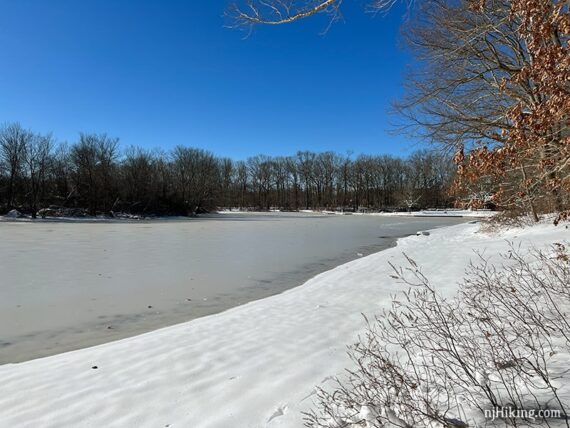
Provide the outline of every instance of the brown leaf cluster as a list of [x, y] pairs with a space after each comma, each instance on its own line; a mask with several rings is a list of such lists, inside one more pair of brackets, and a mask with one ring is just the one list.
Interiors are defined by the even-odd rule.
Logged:
[[[520, 100], [507, 111], [508, 127], [501, 128], [501, 143], [491, 148], [485, 146], [476, 148], [465, 155], [462, 148], [455, 159], [458, 166], [458, 179], [456, 185], [458, 190], [484, 177], [490, 178], [500, 183], [500, 191], [495, 194], [494, 199], [506, 208], [525, 205], [536, 215], [536, 204], [539, 199], [551, 201], [551, 210], [561, 212], [570, 208], [568, 197], [570, 189], [570, 15], [568, 2], [544, 0], [511, 0], [510, 20], [518, 24], [517, 31], [520, 41], [524, 45], [528, 59], [523, 67], [502, 82], [499, 89], [508, 87], [510, 82], [527, 85], [532, 90], [528, 101]], [[493, 2], [473, 1], [471, 10], [483, 12], [486, 7], [493, 7]]]

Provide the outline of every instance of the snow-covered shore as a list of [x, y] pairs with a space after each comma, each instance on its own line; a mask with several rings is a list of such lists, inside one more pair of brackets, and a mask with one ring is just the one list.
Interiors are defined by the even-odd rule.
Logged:
[[451, 209], [435, 209], [433, 210], [427, 210], [407, 212], [394, 212], [372, 213], [355, 213], [355, 215], [390, 216], [401, 216], [424, 217], [463, 217], [484, 218], [491, 217], [497, 214], [497, 211], [483, 210], [485, 209], [477, 210]]
[[388, 263], [405, 264], [403, 252], [413, 258], [442, 293], [449, 295], [454, 293], [474, 250], [493, 258], [508, 248], [507, 239], [523, 246], [541, 246], [570, 239], [568, 229], [545, 224], [490, 235], [481, 233], [478, 224], [462, 224], [432, 231], [431, 236], [414, 236], [400, 239], [397, 247], [351, 262], [317, 276], [298, 288], [218, 314], [120, 341], [24, 363], [0, 366], [0, 427], [58, 427], [164, 427], [219, 428], [302, 427], [301, 411], [309, 408], [315, 385], [326, 383], [349, 366], [344, 347], [353, 341], [364, 327], [363, 314], [373, 314], [388, 306], [393, 295], [403, 289], [401, 284], [389, 277], [391, 269]]
[[[435, 209], [407, 212], [355, 212], [357, 213], [342, 211], [316, 210], [299, 210], [298, 213], [318, 215], [349, 215], [372, 216], [389, 216], [418, 217], [460, 217], [487, 218], [495, 215], [499, 212], [483, 209], [479, 210], [459, 209]], [[235, 210], [223, 210], [216, 212], [219, 214], [247, 214], [253, 211], [239, 210]], [[269, 212], [281, 212], [278, 210], [272, 210]]]

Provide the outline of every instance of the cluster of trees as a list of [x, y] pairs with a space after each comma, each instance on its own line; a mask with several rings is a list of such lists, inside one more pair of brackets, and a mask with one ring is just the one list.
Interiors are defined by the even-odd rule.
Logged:
[[570, 209], [570, 53], [570, 16], [568, 2], [537, 0], [466, 0], [458, 2], [431, 0], [418, 5], [418, 18], [409, 23], [405, 34], [409, 45], [423, 64], [422, 69], [409, 76], [407, 96], [399, 105], [400, 111], [420, 136], [455, 151], [458, 167], [457, 188], [473, 196], [477, 194], [474, 190], [484, 186], [498, 204], [515, 212], [531, 214], [537, 222], [541, 212], [563, 212]]
[[[515, 213], [530, 213], [537, 221], [541, 212], [558, 212], [561, 218], [570, 218], [570, 8], [567, 0], [427, 0], [419, 2], [403, 0], [411, 9], [402, 35], [418, 62], [407, 77], [405, 97], [396, 106], [404, 130], [456, 153], [455, 159], [458, 169], [456, 187], [470, 203], [477, 204], [492, 196], [493, 202]], [[237, 0], [229, 12], [235, 26], [249, 28], [258, 24], [285, 24], [317, 14], [328, 14], [334, 21], [341, 12], [342, 0]], [[369, 7], [384, 12], [399, 0], [369, 0]]]
[[274, 208], [294, 210], [303, 209], [409, 209], [416, 207], [445, 207], [451, 203], [447, 191], [453, 179], [453, 170], [449, 157], [419, 150], [405, 159], [391, 156], [341, 155], [331, 152], [316, 153], [307, 151], [284, 157], [255, 156], [243, 161], [217, 157], [205, 150], [179, 146], [169, 152], [144, 150], [135, 146], [121, 151], [118, 140], [103, 134], [82, 134], [75, 144], [56, 143], [51, 135], [42, 135], [26, 130], [18, 124], [8, 124], [0, 129], [0, 209], [5, 212], [14, 208], [36, 215], [39, 210], [51, 206], [85, 209], [89, 214], [120, 212], [155, 214], [189, 214], [224, 207], [267, 209]]

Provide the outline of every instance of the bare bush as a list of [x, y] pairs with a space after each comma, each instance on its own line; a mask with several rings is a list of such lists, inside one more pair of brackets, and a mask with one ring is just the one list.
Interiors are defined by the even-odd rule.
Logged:
[[[513, 247], [503, 257], [503, 261], [498, 267], [482, 256], [468, 267], [466, 276], [457, 296], [453, 298], [444, 298], [438, 293], [413, 260], [409, 259], [409, 268], [395, 268], [395, 277], [411, 287], [384, 313], [368, 323], [367, 332], [349, 351], [355, 366], [334, 390], [318, 389], [316, 409], [305, 416], [306, 427], [376, 427], [531, 426], [537, 424], [552, 426], [570, 426], [568, 414], [570, 396], [561, 394], [561, 387], [570, 380], [563, 359], [570, 355], [570, 319], [565, 311], [570, 307], [570, 258], [565, 245], [556, 244], [550, 249], [525, 252]], [[484, 416], [494, 409], [511, 409], [515, 417], [506, 412], [493, 422]], [[546, 409], [559, 411], [560, 417], [552, 419], [540, 414]]]

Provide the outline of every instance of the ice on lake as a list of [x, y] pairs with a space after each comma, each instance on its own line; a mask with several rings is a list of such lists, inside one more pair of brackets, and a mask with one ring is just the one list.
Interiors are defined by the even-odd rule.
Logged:
[[132, 222], [0, 222], [0, 364], [27, 360], [122, 338], [214, 313], [298, 286], [311, 277], [340, 264], [392, 246], [397, 238], [431, 228], [464, 222], [464, 219], [349, 216], [332, 216], [275, 213], [223, 215], [187, 220]]

